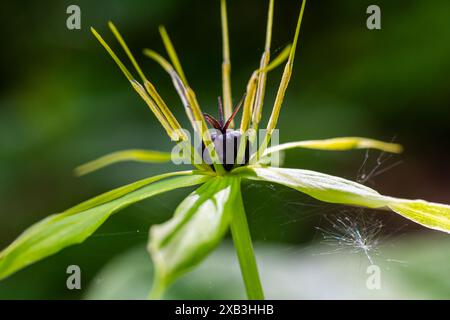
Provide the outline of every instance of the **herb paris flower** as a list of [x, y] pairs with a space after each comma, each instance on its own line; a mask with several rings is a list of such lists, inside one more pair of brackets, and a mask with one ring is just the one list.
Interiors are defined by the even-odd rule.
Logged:
[[[134, 203], [171, 190], [197, 185], [202, 185], [180, 203], [169, 221], [151, 228], [148, 248], [155, 266], [155, 272], [151, 297], [161, 297], [164, 291], [173, 281], [203, 260], [219, 243], [227, 231], [230, 230], [237, 253], [248, 297], [255, 300], [264, 298], [247, 223], [240, 187], [242, 180], [267, 181], [292, 188], [325, 202], [391, 210], [425, 227], [450, 233], [450, 206], [418, 200], [408, 200], [385, 196], [370, 188], [349, 180], [309, 170], [279, 168], [266, 165], [263, 159], [273, 153], [294, 148], [303, 148], [323, 150], [342, 150], [372, 148], [395, 153], [401, 152], [400, 145], [364, 138], [351, 137], [291, 142], [274, 146], [269, 145], [277, 123], [286, 90], [290, 80], [306, 0], [302, 3], [293, 42], [274, 59], [270, 58], [274, 1], [270, 0], [268, 14], [265, 46], [258, 69], [251, 75], [242, 104], [242, 117], [238, 132], [240, 139], [233, 160], [245, 165], [226, 167], [214, 137], [207, 131], [207, 122], [221, 131], [234, 126], [230, 77], [231, 71], [226, 4], [225, 0], [221, 0], [221, 11], [223, 46], [222, 82], [223, 114], [218, 121], [202, 112], [195, 95], [187, 80], [176, 52], [164, 27], [160, 31], [170, 62], [154, 51], [145, 48], [144, 54], [159, 63], [169, 74], [195, 132], [202, 138], [204, 147], [213, 162], [212, 167], [202, 161], [193, 163], [195, 170], [172, 172], [148, 178], [120, 187], [77, 205], [61, 213], [52, 215], [30, 227], [11, 244], [0, 253], [0, 280], [25, 267], [57, 252], [68, 246], [82, 242], [91, 235], [114, 213]], [[146, 103], [172, 141], [185, 144], [188, 157], [194, 159], [199, 151], [194, 148], [179, 123], [155, 87], [146, 77], [116, 27], [110, 22], [110, 28], [130, 60], [141, 80], [136, 79], [94, 28], [93, 33], [120, 68], [134, 89]], [[265, 134], [258, 149], [246, 158], [247, 139], [253, 142], [254, 137], [246, 134], [249, 129], [258, 130], [264, 101], [267, 73], [284, 62], [286, 62]], [[169, 153], [144, 150], [125, 150], [108, 155], [77, 168], [77, 174], [84, 174], [119, 161], [167, 162], [172, 158]], [[231, 119], [225, 127], [223, 119]]]

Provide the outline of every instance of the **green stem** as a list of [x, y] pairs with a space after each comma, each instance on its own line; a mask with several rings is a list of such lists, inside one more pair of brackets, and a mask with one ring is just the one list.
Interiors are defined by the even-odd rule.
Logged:
[[238, 257], [243, 278], [247, 293], [248, 299], [253, 300], [264, 300], [264, 294], [260, 280], [253, 248], [245, 212], [242, 202], [240, 198], [241, 204], [238, 210], [235, 211], [231, 222], [231, 231], [234, 244]]
[[154, 279], [155, 279], [151, 289], [147, 297], [147, 299], [152, 300], [158, 300], [162, 299], [162, 297], [165, 291], [166, 287], [164, 283], [162, 281], [158, 280], [157, 279], [156, 275], [155, 274]]

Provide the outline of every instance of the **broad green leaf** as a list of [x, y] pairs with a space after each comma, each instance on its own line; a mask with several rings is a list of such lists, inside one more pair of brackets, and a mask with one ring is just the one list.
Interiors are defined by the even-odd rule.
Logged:
[[405, 217], [413, 221], [429, 228], [445, 232], [450, 233], [450, 205], [429, 202], [422, 200], [410, 200], [391, 197], [382, 195], [370, 188], [352, 181], [337, 177], [313, 171], [297, 169], [288, 169], [268, 167], [243, 167], [233, 172], [250, 179], [268, 181], [281, 184], [298, 190], [324, 202], [336, 203], [374, 208], [388, 208]]
[[219, 176], [207, 182], [191, 194], [178, 206], [172, 219], [160, 225], [153, 226], [150, 231], [150, 240], [148, 248], [153, 260], [155, 268], [155, 277], [151, 297], [156, 298], [162, 294], [166, 287], [182, 274], [190, 269], [204, 259], [218, 244], [228, 229], [231, 217], [236, 207], [240, 205], [240, 178], [231, 176], [223, 177]]
[[192, 171], [184, 171], [165, 174], [149, 178], [118, 188], [80, 204], [59, 214], [52, 215], [37, 223], [23, 233], [10, 245], [0, 253], [0, 280], [35, 262], [53, 254], [68, 246], [82, 242], [100, 227], [110, 215], [134, 203], [158, 194], [178, 188], [190, 186], [202, 183], [208, 180], [211, 176], [201, 175], [194, 175]]
[[129, 161], [133, 161], [155, 163], [160, 163], [167, 162], [171, 160], [171, 153], [155, 151], [151, 150], [145, 150], [133, 149], [131, 150], [126, 150], [114, 152], [106, 155], [82, 165], [77, 167], [75, 170], [76, 175], [80, 176], [89, 173], [118, 162]]
[[396, 153], [401, 153], [403, 149], [401, 145], [398, 144], [385, 142], [371, 139], [358, 137], [338, 137], [340, 138], [335, 138], [319, 140], [310, 140], [291, 142], [278, 145], [267, 149], [263, 154], [266, 155], [283, 150], [298, 148], [338, 151], [356, 149], [376, 149], [387, 152]]

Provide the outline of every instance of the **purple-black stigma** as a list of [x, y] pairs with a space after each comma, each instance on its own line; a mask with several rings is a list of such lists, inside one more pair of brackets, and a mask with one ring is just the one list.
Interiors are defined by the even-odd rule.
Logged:
[[[241, 139], [241, 134], [239, 130], [228, 129], [231, 123], [241, 107], [245, 96], [244, 96], [238, 104], [230, 117], [225, 122], [224, 119], [222, 103], [221, 97], [218, 98], [218, 107], [219, 119], [215, 119], [211, 114], [204, 113], [205, 120], [215, 129], [218, 131], [211, 133], [211, 139], [214, 144], [214, 147], [220, 162], [226, 171], [230, 171], [234, 167], [236, 160]], [[207, 163], [212, 163], [209, 153], [205, 150], [206, 148], [202, 141], [202, 148], [201, 152], [203, 160]], [[248, 163], [249, 157], [249, 145], [247, 140], [246, 145], [245, 153], [242, 165]]]

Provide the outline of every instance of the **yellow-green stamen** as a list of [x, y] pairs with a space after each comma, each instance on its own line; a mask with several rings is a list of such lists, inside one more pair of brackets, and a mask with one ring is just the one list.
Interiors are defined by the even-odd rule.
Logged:
[[[230, 50], [229, 41], [228, 24], [227, 13], [226, 0], [221, 0], [221, 25], [222, 33], [223, 51], [222, 74], [222, 90], [224, 109], [224, 114], [226, 119], [230, 117], [233, 111], [232, 102], [231, 79], [231, 69]], [[233, 128], [233, 120], [230, 124], [230, 128]]]
[[258, 160], [264, 152], [268, 145], [273, 131], [276, 127], [284, 97], [291, 77], [293, 65], [297, 43], [304, 11], [306, 2], [306, 0], [303, 0], [299, 15], [295, 33], [293, 43], [290, 52], [288, 60], [285, 66], [281, 81], [279, 87], [275, 100], [271, 115], [267, 126], [267, 130], [266, 135], [255, 156]]
[[186, 86], [188, 83], [180, 62], [178, 56], [174, 47], [166, 30], [164, 26], [160, 26], [159, 29], [160, 34], [163, 41], [163, 43], [171, 61], [175, 69]]

